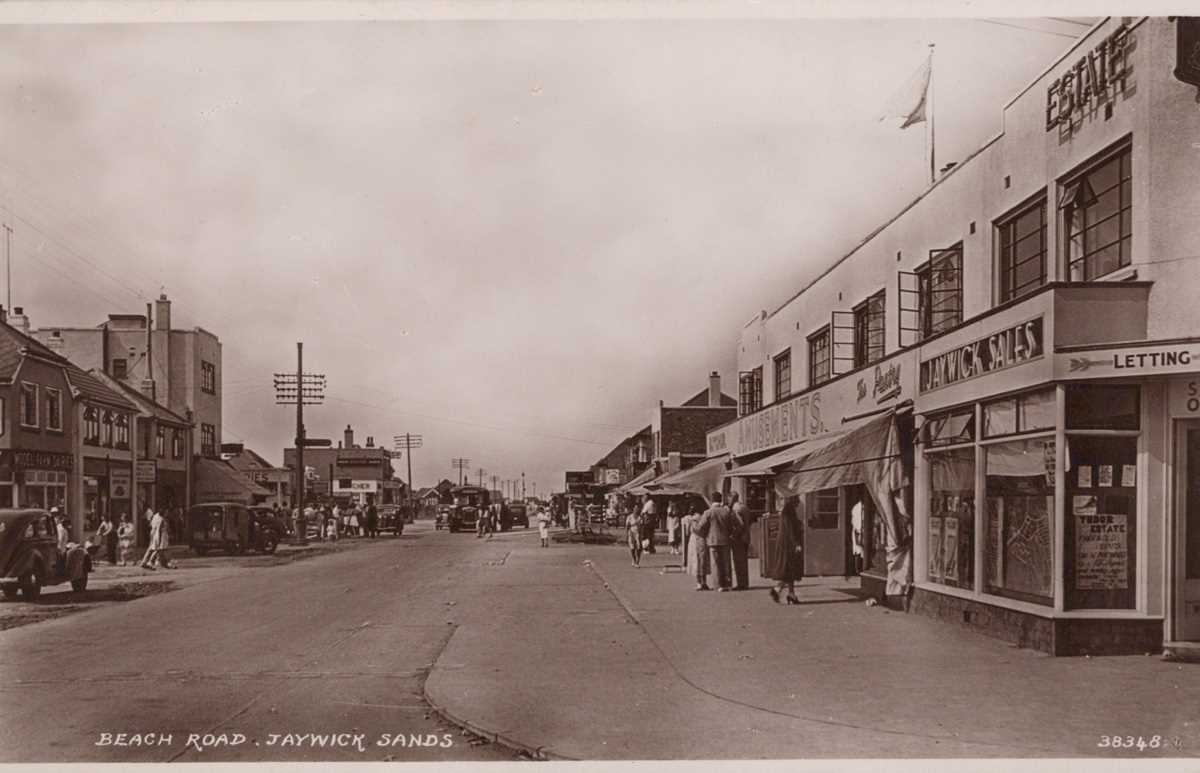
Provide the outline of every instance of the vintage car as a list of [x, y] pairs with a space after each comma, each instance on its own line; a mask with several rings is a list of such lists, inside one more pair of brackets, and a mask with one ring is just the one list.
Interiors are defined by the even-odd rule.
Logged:
[[398, 536], [403, 533], [405, 520], [402, 508], [398, 505], [380, 505], [377, 510], [378, 514], [378, 527], [380, 531], [391, 531]]
[[290, 531], [286, 522], [277, 516], [272, 508], [262, 505], [254, 505], [249, 507], [252, 517], [251, 525], [252, 543], [258, 551], [266, 553], [273, 553], [279, 543], [283, 541]]
[[521, 502], [514, 502], [504, 505], [508, 515], [504, 520], [505, 526], [505, 530], [520, 525], [524, 528], [529, 528], [529, 515], [527, 506]]
[[192, 551], [202, 556], [212, 550], [224, 550], [236, 556], [251, 548], [267, 554], [274, 552], [283, 534], [281, 529], [272, 524], [278, 522], [272, 514], [268, 520], [269, 508], [259, 508], [267, 513], [257, 512], [240, 503], [217, 502], [194, 505], [187, 513], [187, 532]]
[[42, 588], [69, 581], [73, 590], [82, 591], [86, 589], [92, 566], [92, 559], [85, 545], [70, 543], [65, 556], [59, 554], [55, 526], [52, 516], [42, 509], [0, 509], [0, 590], [6, 598], [15, 598], [19, 592], [26, 601], [34, 601], [39, 597]]

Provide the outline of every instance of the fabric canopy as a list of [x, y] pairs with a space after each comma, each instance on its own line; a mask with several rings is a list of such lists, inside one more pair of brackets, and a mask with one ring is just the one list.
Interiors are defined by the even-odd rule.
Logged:
[[910, 515], [904, 511], [902, 491], [905, 481], [900, 456], [900, 443], [894, 419], [895, 410], [889, 411], [856, 424], [855, 428], [818, 447], [809, 446], [809, 452], [789, 463], [775, 478], [776, 491], [783, 497], [842, 486], [862, 484], [870, 492], [886, 534], [887, 570], [887, 593], [891, 595], [903, 594], [912, 582], [912, 527]]
[[721, 490], [726, 471], [727, 455], [706, 460], [690, 468], [666, 475], [644, 486], [652, 493], [669, 494], [680, 494], [691, 493], [700, 495], [707, 501], [713, 492]]
[[632, 479], [618, 488], [612, 493], [637, 493], [632, 490], [651, 480], [655, 477], [655, 471], [653, 465], [649, 465], [647, 469], [640, 473]]
[[879, 417], [871, 417], [848, 422], [845, 426], [830, 434], [807, 441], [803, 441], [776, 453], [732, 470], [728, 475], [736, 477], [768, 476], [774, 474], [778, 468], [804, 458], [832, 444], [841, 438], [874, 420]]
[[202, 457], [197, 459], [194, 468], [194, 497], [197, 503], [226, 501], [247, 504], [254, 504], [256, 498], [267, 498], [272, 492], [253, 481], [224, 461]]

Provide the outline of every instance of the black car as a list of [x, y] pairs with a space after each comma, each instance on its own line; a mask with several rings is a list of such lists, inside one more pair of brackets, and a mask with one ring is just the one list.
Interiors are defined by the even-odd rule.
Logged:
[[527, 506], [523, 503], [511, 503], [506, 505], [509, 515], [508, 521], [511, 528], [520, 525], [524, 528], [529, 528], [529, 516]]
[[378, 527], [380, 531], [392, 531], [396, 536], [402, 535], [405, 521], [400, 505], [382, 505], [378, 507]]

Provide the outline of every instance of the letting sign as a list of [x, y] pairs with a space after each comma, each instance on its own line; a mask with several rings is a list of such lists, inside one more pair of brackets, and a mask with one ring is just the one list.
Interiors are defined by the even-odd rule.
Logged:
[[1044, 354], [1042, 316], [1012, 327], [920, 362], [919, 389], [923, 393], [1037, 359]]

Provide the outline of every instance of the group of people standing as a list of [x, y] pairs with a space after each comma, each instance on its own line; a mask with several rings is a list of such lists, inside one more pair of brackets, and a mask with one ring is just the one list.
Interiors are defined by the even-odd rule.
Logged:
[[[754, 520], [736, 492], [730, 494], [727, 506], [722, 492], [713, 492], [708, 508], [702, 510], [700, 503], [694, 503], [685, 515], [673, 500], [667, 507], [667, 534], [672, 554], [683, 554], [684, 568], [696, 579], [696, 591], [707, 591], [715, 585], [717, 592], [748, 589], [750, 585], [749, 570], [750, 528]], [[795, 496], [787, 498], [780, 514], [780, 529], [764, 560], [764, 574], [777, 582], [770, 592], [772, 600], [778, 603], [784, 598], [788, 604], [799, 604], [794, 585], [803, 575], [801, 501]], [[644, 552], [654, 552], [655, 504], [647, 494], [640, 508], [635, 508], [624, 519], [633, 566], [639, 566]]]
[[[357, 536], [373, 538], [379, 536], [379, 519], [378, 510], [374, 502], [369, 502], [364, 509], [356, 504], [346, 508], [335, 502], [332, 506], [325, 504], [307, 507], [303, 512], [305, 524], [316, 521], [319, 527], [317, 532], [319, 538], [335, 541], [344, 536]], [[299, 512], [293, 512], [293, 519], [298, 522]]]

